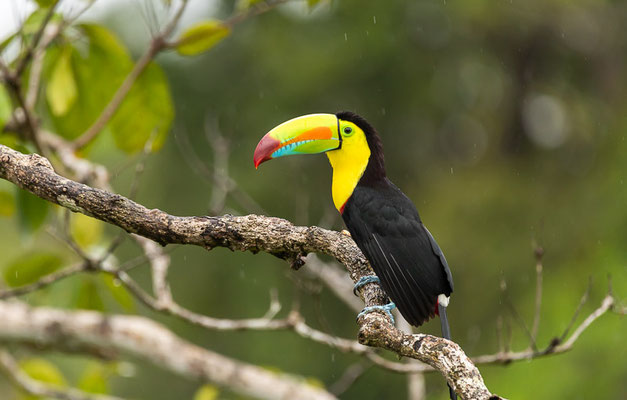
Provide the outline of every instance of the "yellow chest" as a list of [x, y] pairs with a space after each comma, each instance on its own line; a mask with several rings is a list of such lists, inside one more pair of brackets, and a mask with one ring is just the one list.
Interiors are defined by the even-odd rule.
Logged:
[[332, 151], [326, 153], [333, 169], [332, 190], [333, 201], [336, 208], [340, 211], [345, 203], [351, 195], [367, 166], [370, 155], [370, 151], [365, 137], [362, 135], [355, 135], [348, 140], [344, 140], [341, 149]]

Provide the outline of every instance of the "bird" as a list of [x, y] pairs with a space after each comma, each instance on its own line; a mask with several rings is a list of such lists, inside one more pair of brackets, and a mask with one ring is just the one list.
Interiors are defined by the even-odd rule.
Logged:
[[[378, 282], [392, 302], [386, 306], [367, 307], [362, 313], [382, 309], [393, 318], [389, 310], [395, 306], [410, 324], [417, 327], [439, 314], [443, 338], [451, 340], [451, 335], [446, 311], [453, 288], [453, 278], [445, 256], [432, 235], [423, 223], [413, 202], [395, 185], [389, 180], [386, 174], [382, 141], [374, 127], [358, 114], [348, 111], [342, 111], [335, 114], [325, 113], [310, 114], [291, 119], [270, 130], [259, 142], [254, 152], [253, 159], [255, 168], [265, 161], [289, 155], [326, 153], [333, 170], [332, 185], [332, 199], [354, 241], [368, 260], [376, 276], [363, 278], [356, 284], [355, 289], [367, 283]], [[455, 394], [449, 386], [451, 397]]]

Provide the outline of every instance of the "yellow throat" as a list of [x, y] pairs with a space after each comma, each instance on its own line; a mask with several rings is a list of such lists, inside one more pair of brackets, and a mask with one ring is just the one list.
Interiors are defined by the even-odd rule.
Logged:
[[354, 125], [350, 124], [355, 128], [359, 130], [349, 137], [343, 138], [342, 147], [337, 150], [326, 152], [333, 170], [332, 187], [332, 195], [334, 204], [337, 210], [341, 212], [344, 205], [353, 192], [353, 191], [367, 167], [369, 158], [371, 153], [364, 133]]

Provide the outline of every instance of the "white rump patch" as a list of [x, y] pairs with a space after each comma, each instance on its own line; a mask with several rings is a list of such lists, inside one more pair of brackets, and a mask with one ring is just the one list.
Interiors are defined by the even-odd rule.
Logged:
[[443, 294], [439, 294], [441, 295], [438, 295], [438, 304], [444, 307], [446, 307], [449, 305], [450, 297], [447, 296]]

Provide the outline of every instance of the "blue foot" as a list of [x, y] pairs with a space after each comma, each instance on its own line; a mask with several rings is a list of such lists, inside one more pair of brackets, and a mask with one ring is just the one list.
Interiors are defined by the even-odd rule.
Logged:
[[379, 283], [380, 281], [378, 277], [374, 275], [370, 275], [372, 276], [367, 276], [361, 277], [358, 281], [354, 286], [353, 291], [354, 295], [358, 296], [358, 290], [365, 285], [369, 283]]
[[391, 302], [383, 306], [372, 306], [366, 307], [358, 314], [357, 319], [366, 314], [374, 311], [379, 310], [385, 311], [390, 318], [393, 325], [394, 323], [395, 325], [395, 320], [391, 312], [396, 307], [395, 303]]

